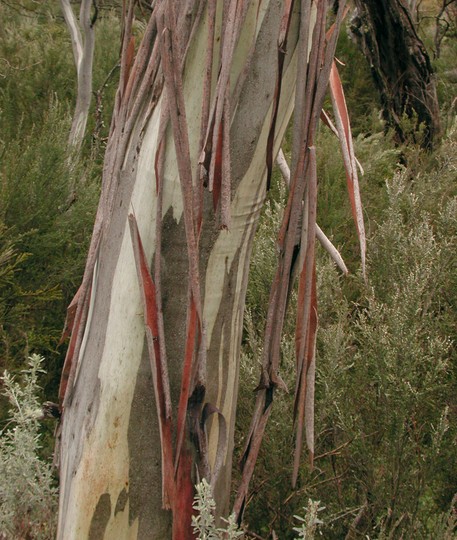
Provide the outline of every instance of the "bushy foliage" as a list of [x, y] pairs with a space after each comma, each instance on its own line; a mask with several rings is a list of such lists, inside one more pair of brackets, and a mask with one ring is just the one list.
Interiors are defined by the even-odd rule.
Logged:
[[51, 465], [39, 459], [40, 441], [40, 428], [39, 419], [42, 414], [37, 395], [39, 389], [38, 377], [42, 369], [43, 358], [35, 354], [29, 358], [27, 369], [22, 371], [22, 381], [18, 382], [7, 371], [0, 379], [4, 386], [4, 392], [10, 403], [10, 417], [8, 423], [0, 432], [0, 536], [13, 540], [27, 538], [35, 540], [51, 540], [55, 535], [57, 504], [57, 492], [52, 475]]
[[[117, 72], [106, 78], [117, 61], [118, 50], [112, 45], [119, 33], [119, 21], [113, 13], [104, 9], [99, 13], [94, 70], [94, 89], [101, 99], [94, 105], [82, 154], [73, 156], [67, 146], [76, 89], [76, 73], [69, 34], [58, 5], [24, 1], [16, 7], [0, 2], [0, 17], [3, 23], [0, 30], [0, 121], [2, 128], [0, 139], [0, 305], [0, 369], [7, 368], [13, 372], [20, 370], [31, 349], [45, 354], [47, 372], [45, 390], [48, 398], [54, 399], [65, 348], [58, 347], [66, 309], [80, 282], [97, 203], [105, 138], [108, 130]], [[4, 415], [5, 405], [0, 401], [0, 418]]]
[[90, 163], [84, 166], [78, 159], [69, 159], [66, 143], [69, 125], [69, 117], [64, 107], [54, 100], [49, 106], [42, 123], [26, 132], [21, 132], [21, 137], [1, 144], [0, 180], [3, 186], [0, 201], [0, 221], [2, 232], [0, 243], [0, 265], [2, 276], [0, 280], [0, 368], [14, 371], [21, 368], [22, 359], [28, 356], [30, 349], [46, 353], [48, 377], [52, 389], [56, 387], [57, 367], [64, 351], [57, 350], [63, 324], [65, 309], [75, 291], [83, 269], [85, 254], [90, 236], [98, 191], [98, 184], [93, 176]]
[[[343, 278], [325, 253], [319, 252], [318, 294], [320, 319], [316, 400], [316, 453], [314, 470], [304, 465], [301, 472], [301, 483], [294, 492], [288, 486], [293, 445], [292, 426], [292, 396], [277, 394], [267, 435], [253, 481], [253, 496], [248, 505], [246, 516], [248, 525], [265, 537], [274, 530], [282, 538], [292, 538], [293, 516], [308, 498], [321, 501], [326, 508], [322, 533], [325, 538], [406, 538], [433, 539], [439, 529], [444, 537], [454, 538], [456, 524], [451, 520], [457, 473], [454, 456], [457, 437], [455, 403], [457, 381], [455, 344], [456, 282], [457, 254], [455, 247], [457, 217], [456, 162], [457, 133], [452, 129], [437, 154], [430, 157], [413, 148], [390, 151], [388, 139], [371, 140], [375, 143], [368, 151], [369, 142], [363, 139], [361, 149], [373, 158], [368, 162], [367, 175], [382, 172], [374, 185], [362, 180], [363, 190], [371, 190], [369, 205], [378, 193], [378, 208], [369, 224], [368, 284], [356, 272], [356, 251], [348, 253], [352, 276]], [[279, 222], [281, 206], [273, 201], [266, 207], [254, 252], [246, 322], [246, 336], [241, 377], [252, 389], [256, 387], [264, 317], [260, 307], [264, 301], [276, 251], [273, 231]], [[283, 339], [282, 374], [292, 389], [291, 374], [294, 370], [292, 320]], [[241, 392], [239, 421], [241, 425], [253, 400], [252, 393]], [[321, 189], [341, 191], [324, 164], [329, 180]], [[397, 159], [406, 156], [409, 167], [400, 166]], [[347, 254], [347, 245], [342, 248], [343, 256]]]
[[[336, 490], [333, 494], [329, 491], [323, 499], [328, 507], [339, 508], [343, 500], [346, 507], [355, 509], [352, 519], [359, 518], [354, 527], [376, 537], [382, 530], [391, 535], [403, 533], [415, 538], [425, 538], [434, 531], [430, 520], [444, 510], [442, 491], [447, 487], [441, 472], [444, 466], [448, 479], [455, 477], [455, 462], [448, 459], [456, 437], [449, 429], [453, 391], [451, 328], [446, 323], [445, 297], [453, 291], [447, 289], [448, 269], [443, 267], [443, 251], [448, 251], [452, 236], [441, 237], [439, 232], [433, 230], [429, 217], [420, 208], [419, 198], [413, 195], [403, 172], [396, 175], [388, 184], [389, 202], [386, 218], [373, 238], [369, 273], [371, 281], [357, 305], [347, 305], [338, 318], [327, 326], [323, 324], [320, 338], [321, 354], [318, 397], [321, 401], [318, 424], [322, 427], [321, 454], [330, 453], [321, 466], [328, 478], [334, 477]], [[337, 538], [344, 529], [343, 521], [332, 528]], [[413, 198], [416, 202], [408, 210], [408, 217], [402, 216], [402, 211]], [[446, 506], [454, 493], [448, 493]]]
[[196, 492], [193, 507], [196, 513], [192, 517], [192, 523], [193, 531], [198, 540], [233, 540], [243, 537], [243, 532], [238, 529], [234, 515], [230, 515], [228, 519], [221, 518], [227, 523], [227, 527], [217, 527], [215, 517], [216, 504], [214, 500], [211, 487], [204, 478], [201, 482], [196, 485]]
[[[244, 538], [245, 533], [241, 530], [237, 526], [234, 514], [230, 515], [228, 519], [221, 518], [227, 524], [226, 527], [217, 527], [215, 518], [216, 506], [211, 487], [205, 479], [204, 479], [196, 485], [196, 492], [193, 507], [196, 513], [192, 517], [193, 532], [198, 540], [233, 540], [239, 538]], [[295, 514], [294, 519], [300, 524], [292, 529], [297, 534], [296, 539], [314, 540], [318, 527], [324, 523], [317, 516], [324, 508], [320, 506], [320, 502], [309, 499], [307, 506], [303, 508], [304, 517]], [[252, 532], [247, 534], [252, 537]]]
[[2, 22], [0, 29], [0, 120], [2, 127], [1, 139], [3, 143], [19, 137], [21, 132], [27, 132], [33, 127], [41, 124], [52, 96], [58, 96], [59, 100], [70, 101], [75, 100], [74, 70], [73, 59], [70, 48], [66, 54], [65, 42], [70, 40], [64, 22], [59, 19], [60, 12], [57, 3], [30, 3], [30, 10], [14, 9], [14, 5], [0, 2], [0, 18]]

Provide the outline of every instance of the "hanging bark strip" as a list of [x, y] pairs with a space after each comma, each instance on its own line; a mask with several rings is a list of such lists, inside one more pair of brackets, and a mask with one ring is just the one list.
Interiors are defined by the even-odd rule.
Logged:
[[[303, 209], [302, 202], [309, 179], [309, 164], [305, 145], [311, 145], [314, 136], [315, 124], [313, 120], [313, 113], [316, 103], [311, 102], [307, 108], [309, 113], [306, 125], [307, 133], [300, 133], [296, 134], [304, 141], [294, 175], [289, 198], [290, 203], [290, 212], [287, 222], [283, 221], [283, 230], [287, 231], [282, 244], [280, 238], [280, 277], [276, 305], [270, 307], [276, 314], [271, 336], [267, 336], [264, 354], [265, 361], [270, 362], [270, 378], [274, 384], [280, 379], [278, 374], [280, 353], [280, 340], [287, 302], [287, 297], [292, 270], [293, 255], [297, 245], [299, 236], [299, 225]], [[322, 33], [325, 23], [325, 2], [321, 2], [317, 8], [317, 18], [314, 33], [318, 38], [312, 48], [309, 66], [309, 74], [307, 84], [305, 88], [306, 94], [311, 95], [308, 85], [314, 86], [317, 77], [317, 73], [321, 68], [321, 51], [323, 47]], [[305, 209], [308, 204], [305, 200]]]
[[[315, 7], [310, 0], [301, 0], [300, 30], [299, 43], [301, 60], [297, 66], [296, 87], [294, 109], [294, 133], [299, 130], [305, 130], [305, 103], [303, 98], [308, 79], [310, 49], [312, 44], [310, 38], [313, 34], [313, 26], [311, 22], [316, 16], [316, 11]], [[295, 135], [292, 141], [292, 153], [291, 168], [294, 172], [299, 154], [300, 154], [301, 142]]]
[[172, 439], [172, 419], [170, 390], [167, 364], [161, 356], [161, 348], [159, 340], [158, 311], [155, 286], [150, 275], [148, 266], [135, 217], [130, 213], [129, 223], [134, 255], [143, 303], [146, 333], [149, 356], [153, 378], [154, 390], [160, 431], [162, 458], [162, 497], [164, 509], [171, 509], [175, 497]]
[[231, 104], [230, 93], [230, 73], [235, 47], [250, 3], [245, 0], [224, 2], [223, 29], [221, 39], [221, 65], [216, 88], [214, 101], [211, 111], [203, 149], [199, 162], [206, 168], [208, 175], [208, 188], [213, 193], [215, 211], [220, 203], [220, 228], [228, 228], [230, 224], [231, 182], [230, 145]]
[[[321, 112], [321, 119], [338, 138], [339, 138], [339, 134], [337, 129], [332, 121], [329, 116], [324, 109]], [[365, 174], [362, 165], [359, 160], [355, 156], [355, 161], [359, 171], [362, 176]]]
[[[335, 263], [346, 276], [349, 272], [348, 269], [340, 253], [330, 240], [316, 222], [316, 238], [327, 252]], [[276, 161], [287, 188], [289, 188], [290, 182], [290, 169], [283, 152], [281, 148], [277, 156]], [[335, 128], [336, 136], [338, 133]]]
[[93, 280], [102, 229], [102, 223], [101, 218], [97, 216], [95, 225], [82, 282], [77, 294], [78, 298], [71, 333], [70, 343], [66, 355], [59, 388], [59, 402], [62, 410], [71, 402], [78, 363], [79, 361], [79, 354], [88, 317], [93, 285]]
[[66, 393], [69, 382], [71, 383], [70, 376], [73, 372], [73, 367], [75, 355], [74, 355], [76, 343], [76, 339], [80, 329], [83, 315], [86, 309], [77, 309], [81, 302], [81, 286], [67, 309], [67, 318], [64, 331], [62, 335], [61, 342], [63, 342], [66, 337], [71, 334], [70, 341], [61, 375], [58, 395], [59, 399], [59, 404], [62, 406]]
[[280, 29], [278, 40], [278, 69], [273, 106], [271, 125], [268, 137], [266, 152], [267, 176], [267, 191], [270, 188], [273, 165], [273, 149], [275, 130], [279, 105], [283, 75], [284, 61], [287, 48], [287, 37], [290, 26], [291, 18], [294, 2], [294, 0], [286, 0], [284, 6]]
[[[312, 40], [309, 41], [310, 1], [302, 0], [302, 13], [307, 14], [306, 20], [302, 17], [300, 26], [299, 53], [307, 70], [304, 77], [301, 68], [297, 70], [296, 110], [300, 111], [300, 116], [295, 116], [293, 132], [294, 171], [287, 203], [279, 236], [280, 257], [277, 271], [270, 296], [265, 335], [261, 377], [257, 392], [256, 404], [250, 429], [241, 463], [242, 477], [233, 509], [239, 521], [244, 507], [248, 487], [270, 412], [275, 388], [284, 385], [279, 374], [280, 340], [292, 271], [293, 255], [297, 248], [297, 237], [299, 249], [304, 251], [300, 258], [306, 262], [306, 270], [301, 279], [301, 288], [307, 298], [311, 299], [313, 290], [316, 180], [315, 165], [308, 149], [312, 147], [317, 123], [328, 83], [339, 27], [343, 16], [344, 2], [340, 2], [335, 24], [336, 31], [326, 39], [325, 26], [327, 2], [321, 1], [314, 4], [315, 18]], [[309, 299], [303, 306], [304, 311], [300, 320], [299, 336], [307, 343], [311, 343], [314, 331], [315, 303]], [[297, 395], [304, 395], [308, 383], [312, 384], [313, 360], [305, 349], [301, 364], [308, 366], [308, 372], [304, 374], [302, 368], [298, 374]], [[304, 419], [297, 423], [297, 434], [296, 455], [300, 453], [303, 422], [308, 426], [308, 444], [312, 446], [310, 416], [303, 410]], [[300, 240], [300, 221], [303, 210], [303, 199], [311, 224], [307, 223], [306, 242]], [[311, 413], [312, 408], [308, 400], [307, 410]], [[308, 63], [308, 43], [311, 45]], [[310, 388], [307, 396], [313, 396]]]
[[362, 207], [359, 186], [356, 161], [353, 147], [349, 117], [343, 90], [338, 71], [335, 62], [333, 62], [330, 77], [330, 91], [337, 129], [341, 146], [346, 174], [348, 192], [351, 204], [352, 213], [359, 239], [361, 256], [362, 271], [365, 277], [366, 242]]
[[[147, 92], [154, 82], [159, 66], [159, 57], [158, 52], [159, 48], [157, 38], [157, 16], [153, 14], [150, 19], [144, 35], [135, 58], [131, 67], [126, 74], [127, 80], [125, 93], [123, 97], [124, 105], [127, 114], [136, 119], [135, 109], [144, 104], [144, 98]], [[131, 51], [127, 49], [127, 55]], [[132, 37], [130, 42], [133, 43]]]
[[61, 338], [58, 344], [58, 346], [62, 345], [66, 338], [70, 336], [72, 332], [74, 327], [75, 317], [79, 301], [81, 290], [81, 286], [77, 291], [75, 295], [70, 303], [67, 308], [67, 312], [64, 327]]
[[300, 462], [304, 423], [306, 427], [306, 437], [311, 463], [313, 463], [314, 449], [313, 425], [314, 419], [314, 400], [306, 400], [307, 390], [314, 387], [314, 382], [311, 369], [315, 362], [315, 340], [317, 329], [317, 307], [315, 265], [315, 250], [317, 199], [317, 176], [315, 147], [310, 147], [309, 152], [309, 177], [306, 201], [308, 206], [303, 223], [301, 245], [300, 249], [304, 252], [304, 258], [299, 283], [297, 309], [296, 336], [296, 357], [297, 373], [294, 414], [296, 422], [296, 439], [292, 480], [292, 486], [295, 487]]
[[[208, 12], [207, 19], [208, 32], [205, 62], [205, 77], [203, 83], [201, 122], [199, 145], [200, 151], [204, 148], [206, 133], [208, 129], [208, 125], [210, 113], [211, 93], [211, 89], [213, 70], [214, 40], [215, 36], [216, 8], [216, 0], [208, 0], [207, 7]], [[203, 163], [199, 162], [198, 166], [197, 185], [198, 188], [197, 201], [199, 201], [199, 205], [196, 210], [199, 227], [199, 233], [201, 227], [203, 216], [203, 188], [207, 183], [207, 172]]]
[[288, 203], [289, 213], [285, 213], [279, 238], [280, 258], [278, 269], [280, 276], [276, 306], [269, 306], [276, 314], [271, 335], [265, 340], [264, 361], [270, 363], [270, 378], [274, 384], [279, 378], [280, 341], [286, 308], [290, 281], [292, 274], [292, 264], [296, 247], [299, 242], [299, 226], [303, 209], [302, 201], [305, 194], [309, 165], [306, 160], [306, 146], [311, 145], [314, 135], [315, 125], [312, 120], [314, 88], [321, 62], [321, 51], [324, 45], [322, 37], [322, 33], [325, 22], [326, 7], [325, 2], [320, 2], [317, 6], [317, 17], [313, 32], [314, 36], [309, 63], [307, 81], [304, 87], [305, 111], [305, 120], [306, 132], [296, 124], [294, 130], [294, 139], [298, 137], [302, 142], [299, 157], [294, 172]]
[[123, 0], [122, 19], [121, 57], [120, 76], [120, 85], [119, 87], [121, 91], [120, 100], [121, 102], [126, 88], [131, 67], [133, 62], [134, 46], [134, 42], [132, 33], [133, 19], [134, 2], [129, 2], [129, 5], [127, 9], [127, 1]]

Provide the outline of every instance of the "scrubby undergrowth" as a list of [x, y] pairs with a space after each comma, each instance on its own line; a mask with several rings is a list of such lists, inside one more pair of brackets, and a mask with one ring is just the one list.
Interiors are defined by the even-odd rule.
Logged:
[[[244, 526], [266, 539], [275, 533], [283, 540], [296, 537], [297, 515], [313, 511], [307, 501], [319, 501], [319, 530], [326, 539], [386, 538], [451, 539], [456, 537], [457, 356], [456, 351], [457, 272], [457, 129], [455, 118], [454, 60], [457, 46], [453, 36], [443, 39], [440, 58], [435, 59], [444, 126], [448, 129], [438, 150], [427, 155], [412, 144], [395, 148], [389, 135], [383, 134], [367, 66], [346, 35], [342, 37], [338, 55], [349, 67], [341, 69], [356, 135], [356, 153], [365, 170], [361, 185], [368, 235], [368, 282], [360, 276], [358, 246], [345, 190], [344, 171], [333, 135], [322, 126], [319, 138], [319, 224], [341, 250], [351, 274], [343, 278], [324, 252], [318, 251], [319, 322], [316, 403], [316, 457], [313, 471], [304, 461], [297, 490], [289, 488], [293, 446], [292, 411], [293, 405], [294, 321], [287, 321], [282, 346], [282, 375], [291, 392], [277, 397], [255, 473]], [[5, 398], [0, 404], [0, 532], [12, 538], [52, 538], [55, 515], [55, 490], [49, 466], [40, 459], [50, 459], [53, 426], [40, 427], [36, 412], [44, 398], [54, 400], [65, 347], [58, 347], [66, 308], [80, 281], [98, 195], [101, 165], [117, 72], [103, 91], [102, 107], [92, 111], [82, 156], [69, 156], [66, 143], [75, 96], [75, 75], [68, 34], [58, 9], [42, 8], [34, 1], [27, 16], [0, 3], [0, 43], [0, 84], [0, 318], [0, 365], [18, 377], [3, 380], [9, 399], [23, 405], [12, 407]], [[241, 448], [254, 402], [267, 303], [276, 254], [276, 236], [286, 188], [277, 179], [267, 201], [254, 248], [246, 312], [238, 422], [238, 441]], [[117, 61], [118, 18], [104, 10], [99, 23], [93, 90], [99, 90]], [[31, 350], [44, 355], [47, 375], [41, 374], [37, 357], [27, 366]]]
[[[413, 147], [391, 150], [388, 139], [375, 136], [357, 141], [359, 157], [369, 156], [363, 182], [364, 199], [373, 212], [367, 211], [369, 236], [367, 283], [360, 277], [355, 243], [343, 243], [340, 230], [335, 235], [352, 274], [343, 278], [325, 252], [319, 252], [318, 292], [319, 314], [316, 404], [316, 457], [313, 471], [305, 462], [301, 472], [301, 484], [295, 492], [290, 489], [290, 471], [293, 449], [292, 417], [294, 356], [293, 320], [283, 340], [282, 374], [292, 393], [277, 398], [254, 481], [252, 497], [247, 509], [247, 524], [266, 538], [273, 530], [282, 538], [292, 538], [293, 517], [310, 497], [326, 507], [320, 516], [324, 523], [321, 529], [325, 538], [455, 538], [455, 494], [457, 490], [457, 469], [455, 457], [457, 434], [457, 368], [455, 315], [457, 311], [457, 125], [450, 129], [437, 152], [430, 156]], [[249, 291], [241, 378], [246, 384], [240, 400], [239, 428], [241, 437], [247, 427], [243, 421], [252, 405], [252, 389], [256, 387], [265, 313], [263, 307], [273, 269], [275, 241], [272, 231], [277, 229], [282, 207], [273, 199], [267, 203], [255, 246]], [[342, 173], [337, 175], [334, 160], [322, 156], [324, 197], [342, 197]], [[344, 227], [351, 228], [349, 211], [343, 207], [340, 214], [348, 216]], [[331, 227], [333, 218], [322, 211], [322, 221]], [[324, 132], [324, 151], [333, 144]], [[408, 166], [399, 164], [406, 154]]]

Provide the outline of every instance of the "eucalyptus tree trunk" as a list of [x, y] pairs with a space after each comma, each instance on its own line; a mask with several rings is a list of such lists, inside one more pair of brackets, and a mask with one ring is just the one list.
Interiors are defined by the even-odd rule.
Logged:
[[[95, 29], [94, 27], [97, 15], [96, 4], [93, 0], [82, 0], [80, 6], [79, 21], [74, 12], [69, 0], [61, 0], [62, 10], [70, 35], [77, 76], [77, 95], [76, 104], [69, 137], [69, 144], [77, 149], [81, 146], [85, 133], [91, 101], [92, 93], [92, 71], [95, 42]], [[91, 13], [93, 4], [95, 7], [95, 14]]]
[[421, 122], [425, 127], [425, 135], [422, 144], [426, 147], [431, 147], [440, 135], [440, 120], [435, 78], [429, 56], [422, 41], [417, 33], [411, 11], [405, 0], [355, 0], [357, 14], [352, 23], [351, 29], [359, 43], [370, 65], [373, 78], [380, 94], [383, 109], [382, 113], [387, 126], [394, 129], [399, 141], [404, 142], [409, 136], [403, 117], [416, 118], [416, 130]]
[[[288, 263], [283, 262], [278, 277], [291, 275], [291, 254], [301, 234], [307, 253], [304, 297], [310, 299], [314, 259], [309, 238], [316, 233], [306, 219], [301, 233], [295, 206], [315, 218], [315, 201], [305, 183], [315, 185], [313, 139], [329, 77], [342, 9], [338, 13], [337, 26], [326, 35], [326, 1], [283, 2], [278, 0], [163, 2], [155, 2], [151, 18], [136, 53], [132, 34], [133, 2], [125, 7], [120, 81], [104, 165], [102, 192], [82, 286], [68, 312], [73, 330], [61, 381], [62, 421], [60, 428], [60, 480], [59, 539], [192, 538], [191, 524], [193, 485], [204, 476], [212, 485], [220, 514], [228, 513], [243, 314], [251, 248], [272, 165], [295, 104], [301, 113], [295, 130], [291, 188], [297, 199], [285, 214], [286, 239], [293, 238], [284, 249]], [[260, 419], [269, 409], [274, 389], [280, 383], [277, 371], [278, 349], [264, 365], [259, 390]], [[262, 429], [254, 421], [250, 436], [254, 440], [245, 453], [246, 472], [236, 505], [239, 519]], [[306, 322], [314, 317], [315, 307], [313, 301], [299, 316]], [[287, 298], [280, 291], [272, 298], [283, 312]], [[316, 335], [310, 329], [305, 340], [311, 343]]]

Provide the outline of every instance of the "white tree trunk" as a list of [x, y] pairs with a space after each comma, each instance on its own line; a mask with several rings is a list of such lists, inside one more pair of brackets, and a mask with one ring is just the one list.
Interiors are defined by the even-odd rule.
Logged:
[[80, 8], [79, 23], [70, 4], [70, 0], [61, 0], [63, 14], [70, 34], [77, 75], [77, 99], [69, 137], [69, 144], [78, 150], [82, 143], [85, 133], [91, 101], [92, 93], [92, 82], [93, 60], [95, 44], [95, 30], [94, 25], [91, 20], [91, 12], [92, 0], [82, 0]]
[[[296, 399], [297, 430], [292, 481], [297, 481], [303, 441], [313, 456], [313, 407], [317, 313], [314, 245], [316, 233], [317, 184], [315, 134], [332, 67], [337, 35], [344, 11], [344, 1], [340, 1], [335, 24], [326, 30], [327, 0], [302, 0], [293, 12], [291, 0], [188, 0], [184, 4], [163, 0], [156, 3], [135, 58], [132, 31], [134, 2], [125, 3], [120, 81], [105, 159], [102, 192], [82, 285], [72, 305], [77, 305], [60, 391], [63, 408], [60, 430], [61, 482], [58, 539], [159, 538], [192, 539], [191, 521], [193, 488], [198, 476], [207, 478], [214, 487], [219, 514], [228, 510], [243, 312], [252, 242], [275, 156], [295, 104], [296, 114], [293, 132], [292, 182], [278, 240], [279, 258], [268, 310], [261, 374], [253, 417], [243, 457], [243, 474], [233, 508], [240, 517], [276, 387], [284, 385], [279, 374], [280, 339], [293, 271], [293, 254], [299, 251], [299, 279], [296, 333], [297, 374]], [[335, 103], [344, 126], [350, 125], [341, 95]], [[351, 198], [359, 196], [351, 168], [348, 174]], [[351, 147], [346, 128], [339, 134], [347, 149]], [[334, 80], [331, 91], [340, 91]]]

